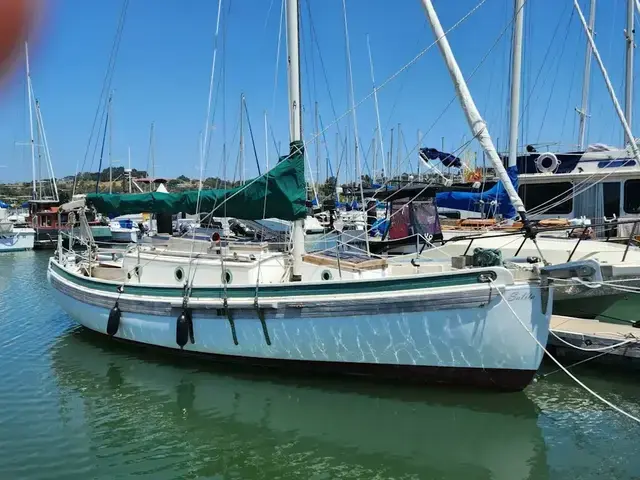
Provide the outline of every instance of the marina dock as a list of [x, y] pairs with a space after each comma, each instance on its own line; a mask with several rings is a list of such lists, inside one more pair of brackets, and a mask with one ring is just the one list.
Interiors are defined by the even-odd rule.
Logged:
[[586, 359], [593, 357], [598, 357], [597, 362], [621, 364], [637, 368], [640, 364], [640, 329], [629, 325], [606, 323], [595, 320], [556, 315], [552, 316], [548, 347], [550, 352], [559, 358]]

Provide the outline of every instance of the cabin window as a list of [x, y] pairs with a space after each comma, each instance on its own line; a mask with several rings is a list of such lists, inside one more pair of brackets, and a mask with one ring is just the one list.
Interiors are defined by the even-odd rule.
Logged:
[[627, 180], [624, 184], [624, 212], [631, 214], [635, 214], [640, 213], [640, 180]]
[[329, 270], [325, 270], [321, 273], [321, 277], [323, 281], [327, 281], [332, 279], [332, 274]]
[[225, 270], [222, 274], [221, 279], [224, 285], [225, 284], [229, 284], [232, 282], [233, 278], [231, 271], [227, 270]]
[[534, 213], [547, 214], [570, 214], [573, 210], [573, 186], [571, 182], [551, 182], [544, 184], [534, 184], [520, 185], [519, 190], [519, 194], [525, 205], [526, 210], [530, 210], [537, 209]]

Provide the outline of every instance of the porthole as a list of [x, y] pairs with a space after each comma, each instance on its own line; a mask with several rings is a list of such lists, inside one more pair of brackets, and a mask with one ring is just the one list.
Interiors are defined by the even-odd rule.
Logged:
[[226, 270], [222, 273], [221, 278], [221, 279], [224, 284], [228, 284], [232, 283], [233, 277], [232, 273], [228, 270]]
[[328, 270], [324, 270], [321, 274], [321, 279], [324, 281], [328, 281], [332, 279], [332, 273]]
[[141, 277], [142, 270], [142, 266], [138, 265], [134, 267], [134, 275], [139, 278]]
[[178, 282], [182, 282], [184, 278], [184, 271], [182, 267], [177, 267], [174, 272], [174, 276], [175, 278]]

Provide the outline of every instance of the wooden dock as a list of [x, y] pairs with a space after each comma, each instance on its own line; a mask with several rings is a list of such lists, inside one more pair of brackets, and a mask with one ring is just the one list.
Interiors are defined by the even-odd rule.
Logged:
[[595, 320], [553, 315], [551, 322], [551, 330], [548, 341], [548, 347], [551, 353], [559, 358], [586, 359], [594, 357], [592, 362], [612, 364], [622, 364], [636, 368], [640, 366], [640, 329], [627, 325], [607, 323]]

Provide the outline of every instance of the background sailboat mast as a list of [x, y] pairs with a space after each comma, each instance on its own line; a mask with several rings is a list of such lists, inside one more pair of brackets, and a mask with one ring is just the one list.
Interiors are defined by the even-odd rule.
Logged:
[[518, 142], [518, 131], [520, 112], [521, 70], [523, 27], [524, 5], [524, 0], [514, 0], [514, 11], [515, 17], [513, 39], [512, 68], [510, 110], [510, 133], [509, 148], [508, 167], [513, 167], [517, 165]]
[[[626, 38], [626, 56], [625, 71], [626, 75], [625, 84], [625, 117], [630, 130], [632, 132], [632, 107], [633, 85], [633, 75], [634, 53], [634, 0], [627, 0], [627, 26], [625, 34]], [[631, 142], [631, 137], [626, 139]]]
[[[586, 128], [586, 121], [588, 114], [588, 104], [590, 84], [591, 69], [592, 51], [589, 41], [587, 39], [586, 46], [586, 51], [584, 72], [581, 107], [577, 111], [580, 117], [579, 128], [578, 147], [581, 151], [584, 147]], [[591, 0], [590, 7], [589, 30], [592, 35], [594, 31], [596, 10], [596, 0]]]
[[36, 178], [35, 155], [35, 145], [33, 123], [33, 105], [32, 90], [29, 59], [28, 44], [29, 43], [25, 42], [25, 52], [26, 72], [28, 96], [29, 119], [30, 135], [30, 143], [32, 167], [32, 199], [36, 199]]
[[631, 132], [631, 128], [625, 117], [614, 90], [605, 67], [603, 63], [596, 45], [587, 24], [582, 11], [578, 2], [578, 0], [574, 0], [574, 7], [577, 12], [582, 25], [592, 49], [594, 56], [603, 75], [607, 89], [614, 105], [616, 112], [621, 122], [635, 159], [640, 161], [640, 152]]
[[[299, 38], [299, 9], [298, 0], [287, 0], [286, 5], [287, 48], [288, 54], [288, 73], [290, 142], [298, 142], [302, 140], [301, 108], [300, 75]], [[292, 234], [293, 238], [293, 280], [301, 280], [302, 262], [302, 257], [304, 253], [304, 239], [303, 220], [296, 220], [293, 224]]]

